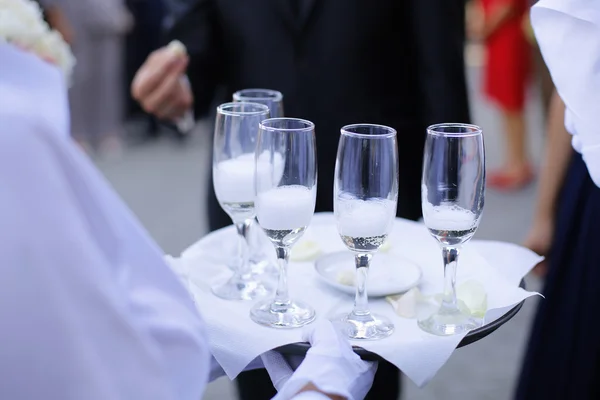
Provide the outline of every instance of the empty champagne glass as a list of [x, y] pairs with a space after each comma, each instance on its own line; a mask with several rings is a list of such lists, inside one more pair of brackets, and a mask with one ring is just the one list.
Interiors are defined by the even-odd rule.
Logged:
[[465, 124], [439, 124], [428, 127], [424, 158], [422, 188], [422, 206], [424, 221], [431, 234], [441, 245], [443, 258], [445, 283], [442, 302], [438, 311], [434, 314], [418, 321], [418, 325], [425, 331], [437, 335], [448, 335], [464, 333], [481, 325], [482, 321], [460, 310], [457, 300], [455, 287], [458, 257], [462, 245], [471, 239], [478, 227], [484, 204], [485, 178], [485, 156], [482, 130], [477, 126]]
[[300, 301], [292, 300], [288, 294], [287, 269], [291, 248], [301, 237], [309, 225], [315, 209], [317, 182], [317, 163], [314, 124], [309, 121], [292, 118], [275, 118], [261, 122], [256, 155], [256, 206], [258, 222], [275, 248], [279, 267], [279, 276], [276, 294], [274, 300], [258, 302], [250, 311], [251, 318], [257, 323], [276, 328], [297, 328], [312, 322], [315, 318], [315, 310], [310, 306]]
[[[249, 248], [249, 258], [253, 271], [259, 274], [264, 273], [273, 274], [277, 274], [277, 268], [270, 262], [269, 258], [264, 252], [264, 247], [263, 243], [267, 240], [264, 233], [256, 223], [251, 223], [248, 234], [250, 247]], [[233, 100], [236, 102], [250, 102], [263, 104], [269, 107], [271, 118], [276, 118], [283, 117], [283, 96], [281, 92], [268, 89], [245, 89], [233, 93]]]
[[384, 243], [393, 226], [397, 208], [398, 192], [398, 153], [396, 131], [386, 126], [367, 124], [358, 124], [342, 127], [335, 169], [334, 194], [334, 210], [338, 231], [344, 243], [355, 254], [356, 276], [356, 291], [353, 311], [334, 317], [332, 322], [341, 328], [349, 338], [373, 340], [387, 337], [393, 333], [394, 327], [391, 321], [382, 316], [372, 314], [368, 306], [367, 283], [369, 265], [372, 257]]
[[216, 196], [222, 208], [231, 218], [237, 230], [239, 237], [239, 255], [233, 267], [234, 274], [230, 279], [213, 287], [213, 293], [219, 297], [230, 300], [250, 300], [266, 295], [271, 291], [269, 285], [256, 278], [252, 273], [248, 259], [248, 229], [255, 217], [255, 153], [260, 121], [269, 118], [269, 109], [266, 105], [251, 103], [227, 103], [219, 106], [217, 110], [213, 155], [213, 177]]

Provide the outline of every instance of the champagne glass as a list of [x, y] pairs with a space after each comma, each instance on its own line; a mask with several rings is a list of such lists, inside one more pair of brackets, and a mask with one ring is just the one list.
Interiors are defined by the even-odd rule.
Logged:
[[353, 311], [335, 317], [331, 320], [351, 339], [360, 339], [373, 340], [385, 338], [393, 333], [394, 327], [391, 321], [382, 316], [372, 314], [368, 307], [367, 279], [370, 262], [373, 256], [384, 243], [393, 225], [397, 210], [398, 190], [398, 153], [396, 131], [386, 126], [367, 124], [356, 124], [342, 128], [338, 149], [335, 171], [334, 192], [334, 210], [338, 231], [344, 243], [355, 254], [356, 278], [356, 291]]
[[276, 118], [263, 121], [260, 126], [258, 144], [256, 150], [256, 206], [258, 222], [274, 246], [279, 266], [279, 276], [277, 289], [274, 300], [260, 302], [251, 309], [250, 316], [256, 323], [276, 328], [297, 328], [312, 322], [315, 318], [315, 312], [312, 307], [300, 301], [292, 300], [288, 294], [287, 269], [291, 248], [301, 237], [309, 225], [315, 209], [317, 181], [316, 141], [313, 122], [291, 118]]
[[282, 93], [278, 91], [267, 89], [244, 89], [233, 93], [233, 100], [236, 102], [252, 102], [267, 105], [269, 108], [271, 118], [279, 118], [284, 116], [283, 99]]
[[[264, 233], [256, 223], [251, 223], [248, 234], [250, 247], [249, 248], [249, 258], [253, 272], [260, 274], [265, 273], [273, 275], [277, 275], [277, 269], [271, 262], [263, 250], [263, 244], [266, 239]], [[234, 102], [250, 102], [263, 104], [269, 107], [271, 118], [276, 118], [283, 117], [283, 96], [281, 92], [268, 89], [246, 89], [235, 92], [233, 95]]]
[[213, 179], [216, 196], [222, 208], [231, 218], [237, 230], [239, 237], [239, 255], [235, 263], [232, 267], [234, 274], [230, 279], [213, 287], [212, 292], [220, 298], [231, 300], [250, 300], [269, 294], [271, 288], [266, 283], [259, 280], [253, 275], [248, 260], [248, 229], [255, 217], [255, 191], [254, 186], [255, 176], [255, 163], [254, 159], [259, 125], [262, 120], [269, 118], [269, 109], [266, 105], [251, 103], [228, 103], [220, 105], [217, 109], [213, 155]]
[[482, 321], [460, 310], [458, 306], [455, 287], [458, 256], [462, 245], [471, 239], [478, 227], [484, 204], [485, 178], [485, 156], [482, 130], [477, 126], [465, 124], [439, 124], [428, 127], [424, 158], [422, 189], [422, 207], [425, 224], [432, 235], [441, 245], [444, 267], [445, 284], [441, 306], [437, 312], [418, 321], [418, 325], [425, 331], [437, 335], [450, 335], [464, 333], [481, 325]]

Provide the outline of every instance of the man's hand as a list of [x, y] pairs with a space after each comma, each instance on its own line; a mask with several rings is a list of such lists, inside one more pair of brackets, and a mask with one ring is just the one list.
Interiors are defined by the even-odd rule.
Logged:
[[145, 111], [161, 119], [173, 121], [181, 117], [192, 107], [193, 101], [191, 90], [185, 79], [185, 72], [189, 62], [188, 56], [180, 49], [171, 45], [154, 51], [138, 71], [133, 81], [131, 90], [133, 98], [137, 100]]

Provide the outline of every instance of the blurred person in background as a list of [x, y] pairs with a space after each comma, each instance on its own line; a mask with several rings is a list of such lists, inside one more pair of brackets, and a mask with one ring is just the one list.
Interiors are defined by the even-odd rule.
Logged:
[[564, 259], [554, 263], [554, 255], [563, 244], [553, 243], [564, 228], [557, 231], [556, 224], [560, 219], [559, 213], [561, 202], [572, 194], [565, 185], [567, 181], [565, 177], [573, 155], [573, 150], [571, 146], [571, 137], [564, 126], [565, 112], [565, 105], [555, 91], [550, 101], [549, 114], [547, 121], [546, 146], [544, 157], [540, 169], [540, 179], [533, 222], [524, 244], [528, 248], [547, 258], [532, 271], [541, 278], [547, 274], [548, 266], [557, 265], [553, 268], [567, 268], [568, 264], [564, 264]]
[[484, 42], [486, 48], [487, 58], [485, 69], [484, 90], [489, 99], [493, 101], [501, 112], [506, 139], [507, 149], [504, 166], [501, 170], [490, 173], [487, 180], [490, 187], [503, 190], [517, 190], [529, 184], [534, 177], [527, 152], [526, 139], [526, 123], [524, 110], [531, 60], [531, 46], [527, 38], [525, 29], [526, 13], [529, 8], [529, 0], [473, 0], [472, 6], [479, 10], [469, 22], [470, 37]]
[[600, 3], [583, 0], [553, 1], [541, 0], [532, 9], [531, 20], [541, 50], [552, 76], [558, 94], [554, 98], [550, 114], [549, 135], [544, 166], [542, 170], [537, 214], [527, 244], [536, 251], [548, 253], [547, 272], [543, 293], [532, 330], [515, 398], [519, 400], [540, 399], [600, 399], [600, 321], [597, 317], [600, 306], [600, 260], [597, 253], [598, 229], [600, 222], [600, 133], [597, 122], [600, 100]]
[[[546, 279], [542, 293], [545, 297], [539, 303], [521, 372], [516, 399], [525, 400], [538, 398], [557, 399], [598, 399], [600, 395], [600, 384], [595, 390], [595, 395], [579, 395], [590, 389], [590, 373], [596, 371], [593, 379], [600, 379], [600, 372], [597, 368], [600, 347], [597, 343], [597, 331], [592, 326], [600, 327], [592, 320], [600, 303], [592, 299], [597, 297], [600, 276], [597, 271], [600, 264], [595, 254], [596, 227], [600, 221], [600, 189], [594, 185], [581, 155], [572, 151], [571, 136], [565, 128], [565, 106], [556, 92], [550, 104], [546, 149], [540, 175], [540, 183], [533, 223], [525, 242], [528, 247], [547, 258], [533, 270], [535, 274]], [[590, 335], [593, 335], [593, 346], [589, 347]]]
[[[316, 212], [333, 211], [333, 179], [340, 128], [348, 123], [365, 122], [387, 125], [397, 129], [399, 148], [399, 189], [398, 216], [415, 220], [421, 217], [420, 188], [425, 129], [428, 124], [447, 121], [469, 122], [469, 116], [463, 57], [464, 39], [464, 0], [417, 0], [411, 1], [381, 0], [373, 3], [356, 0], [169, 0], [172, 12], [169, 39], [179, 39], [187, 48], [190, 57], [179, 55], [167, 48], [154, 52], [139, 71], [131, 90], [145, 110], [165, 120], [174, 120], [183, 115], [193, 103], [197, 117], [207, 115], [214, 100], [217, 87], [224, 87], [227, 101], [236, 90], [257, 87], [277, 90], [283, 93], [286, 115], [311, 120], [316, 126], [319, 177]], [[399, 395], [399, 371], [389, 363], [380, 363], [369, 399], [396, 400]], [[262, 400], [274, 397], [275, 391], [266, 373], [257, 371], [239, 376], [238, 383], [242, 399]], [[209, 224], [212, 231], [232, 223], [216, 201], [211, 180], [209, 184]], [[181, 80], [185, 73], [190, 77], [192, 92]]]
[[133, 21], [124, 4], [124, 0], [40, 0], [46, 8], [53, 7], [58, 8], [72, 27], [72, 48], [77, 61], [70, 90], [71, 126], [73, 138], [88, 152], [98, 150], [104, 153], [119, 152], [124, 116], [124, 108], [122, 90], [124, 84], [123, 75], [123, 46], [124, 36], [132, 26]]
[[570, 345], [573, 338], [570, 327], [563, 325], [572, 323], [572, 315], [576, 311], [571, 300], [577, 299], [585, 262], [582, 258], [581, 249], [577, 245], [577, 241], [581, 239], [580, 232], [582, 218], [589, 217], [576, 209], [580, 206], [586, 208], [586, 199], [590, 184], [588, 174], [580, 155], [574, 153], [571, 144], [571, 137], [565, 128], [565, 105], [555, 91], [550, 106], [547, 127], [547, 140], [544, 158], [540, 170], [540, 180], [533, 222], [524, 245], [547, 258], [533, 270], [536, 275], [547, 278], [542, 292], [545, 297], [539, 303], [522, 368], [515, 399], [524, 400], [539, 398], [560, 399], [574, 398], [589, 399], [590, 397], [571, 397], [554, 392], [555, 388], [548, 391], [542, 388], [546, 383], [547, 369], [562, 369], [554, 355], [564, 356], [571, 351]]
[[68, 44], [72, 45], [74, 33], [71, 23], [63, 12], [60, 7], [56, 6], [52, 0], [36, 0], [44, 12], [45, 19], [52, 28], [61, 34], [64, 39]]
[[533, 49], [533, 56], [535, 76], [538, 82], [542, 103], [543, 115], [546, 121], [547, 121], [550, 116], [550, 109], [555, 90], [550, 73], [545, 63], [538, 44], [535, 37], [528, 14], [527, 13], [524, 23], [524, 28], [528, 39]]
[[[545, 63], [538, 44], [535, 37], [529, 16], [529, 12], [525, 16], [523, 23], [523, 27], [527, 38], [533, 50], [533, 58], [535, 77], [538, 83], [542, 105], [544, 119], [547, 121], [549, 117], [552, 99], [554, 95], [555, 90], [550, 73]], [[529, 0], [530, 5], [535, 4], [535, 1]]]

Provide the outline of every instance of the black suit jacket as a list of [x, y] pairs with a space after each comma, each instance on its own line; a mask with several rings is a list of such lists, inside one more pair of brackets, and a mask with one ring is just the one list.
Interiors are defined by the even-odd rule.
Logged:
[[345, 124], [366, 122], [388, 125], [398, 130], [400, 173], [399, 215], [413, 219], [420, 217], [420, 179], [425, 128], [429, 124], [439, 122], [468, 122], [469, 118], [463, 59], [464, 29], [464, 0], [301, 0], [300, 12], [293, 14], [291, 0], [170, 0], [173, 13], [168, 39], [179, 39], [186, 45], [191, 56], [189, 73], [194, 92], [197, 115], [205, 114], [212, 103], [217, 86], [225, 86], [228, 98], [236, 90], [254, 87], [274, 89], [283, 92], [286, 115], [309, 119], [315, 123], [318, 149], [319, 177], [317, 211], [331, 210], [333, 203], [333, 174], [340, 128]]

